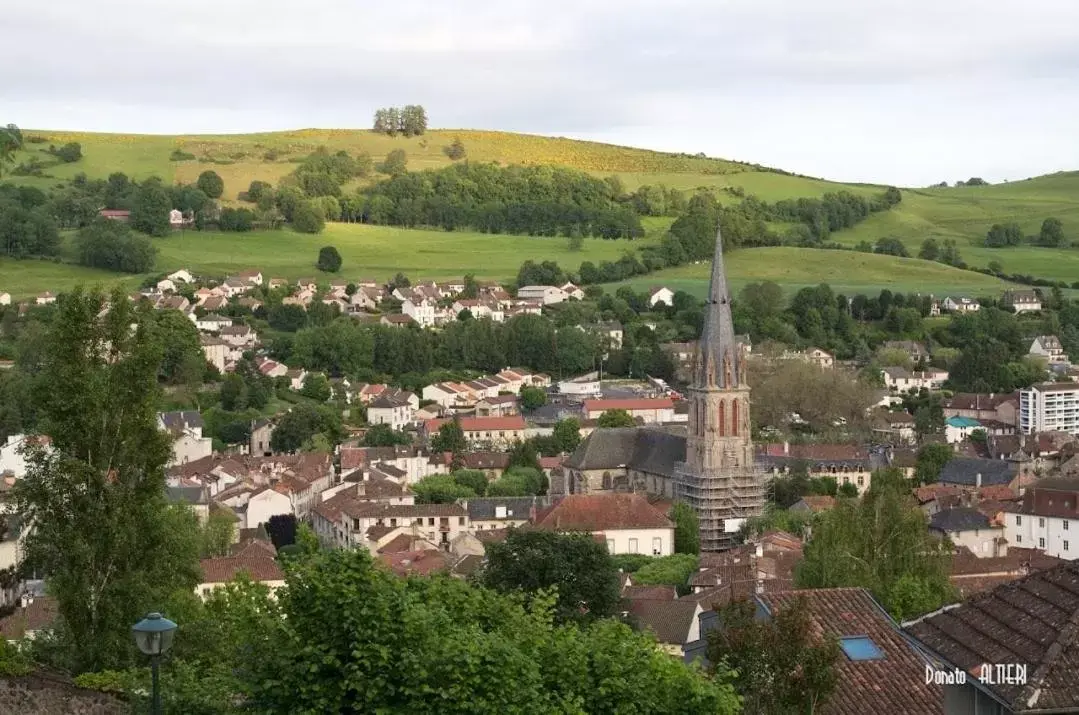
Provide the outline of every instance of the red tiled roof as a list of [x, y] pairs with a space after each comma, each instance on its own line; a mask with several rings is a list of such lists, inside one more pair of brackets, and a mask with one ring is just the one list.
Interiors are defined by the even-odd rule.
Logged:
[[28, 632], [36, 631], [49, 627], [57, 617], [57, 605], [55, 600], [50, 597], [45, 596], [36, 598], [25, 607], [16, 607], [14, 612], [0, 620], [0, 637], [13, 640], [23, 638]]
[[773, 613], [782, 608], [795, 605], [802, 597], [814, 623], [825, 634], [832, 637], [868, 636], [885, 655], [884, 659], [853, 661], [841, 652], [836, 664], [837, 682], [835, 690], [820, 712], [841, 715], [859, 715], [865, 713], [902, 713], [906, 715], [940, 715], [943, 711], [943, 686], [924, 683], [925, 663], [903, 636], [893, 621], [864, 588], [830, 588], [789, 591], [757, 595], [758, 600]]
[[284, 574], [275, 559], [262, 557], [222, 557], [200, 560], [200, 566], [202, 573], [202, 583], [222, 583], [230, 581], [237, 577], [242, 571], [255, 581], [279, 581], [284, 580]]
[[414, 574], [421, 575], [427, 575], [447, 569], [447, 561], [442, 552], [425, 550], [383, 554], [378, 558], [395, 573], [402, 576]]
[[836, 502], [835, 497], [824, 495], [807, 495], [802, 497], [801, 502], [804, 502], [811, 512], [818, 513], [833, 508]]
[[[526, 426], [523, 416], [508, 416], [506, 417], [468, 417], [460, 418], [461, 429], [465, 432], [502, 431], [524, 430]], [[425, 424], [425, 428], [428, 434], [432, 434], [438, 431], [440, 427], [452, 421], [449, 417], [429, 420]]]
[[536, 524], [537, 528], [549, 530], [597, 532], [621, 529], [646, 529], [673, 528], [673, 523], [651, 505], [640, 494], [605, 494], [601, 495], [567, 495], [556, 504], [537, 515]]
[[673, 399], [666, 398], [605, 399], [584, 400], [583, 405], [585, 412], [601, 412], [611, 410], [624, 410], [628, 411], [641, 410], [670, 409], [674, 407]]
[[662, 600], [673, 601], [677, 596], [676, 590], [673, 586], [665, 585], [630, 585], [622, 589], [622, 598], [628, 600]]
[[786, 456], [791, 458], [821, 461], [849, 461], [864, 460], [868, 458], [868, 452], [861, 446], [850, 444], [791, 444], [785, 448], [785, 444], [763, 444], [760, 449], [762, 455], [774, 457], [782, 457]]

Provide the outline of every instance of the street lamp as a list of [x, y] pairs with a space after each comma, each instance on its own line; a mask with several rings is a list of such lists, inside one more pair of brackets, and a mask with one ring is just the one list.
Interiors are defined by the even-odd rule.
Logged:
[[155, 612], [149, 614], [143, 619], [132, 627], [134, 639], [140, 651], [151, 657], [152, 679], [152, 715], [161, 715], [161, 709], [158, 679], [158, 667], [160, 656], [167, 652], [171, 647], [177, 624], [163, 617], [160, 613]]

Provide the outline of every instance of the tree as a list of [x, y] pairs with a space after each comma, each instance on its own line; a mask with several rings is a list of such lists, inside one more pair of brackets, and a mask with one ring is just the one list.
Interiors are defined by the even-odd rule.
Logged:
[[325, 226], [325, 216], [321, 206], [310, 200], [303, 200], [293, 209], [291, 220], [293, 229], [298, 232], [312, 234], [321, 233]]
[[795, 571], [798, 588], [866, 587], [898, 621], [922, 614], [905, 610], [904, 601], [894, 590], [901, 579], [908, 577], [903, 588], [909, 590], [910, 579], [916, 579], [933, 597], [934, 609], [947, 602], [954, 594], [948, 580], [945, 559], [951, 546], [928, 533], [925, 513], [913, 501], [908, 483], [899, 470], [887, 469], [874, 473], [869, 490], [858, 501], [843, 499], [838, 501], [835, 507], [819, 516], [813, 525], [813, 537], [806, 545], [804, 558]]
[[284, 547], [295, 543], [298, 525], [298, 523], [294, 515], [290, 514], [278, 514], [270, 517], [266, 523], [266, 530], [275, 548], [279, 550]]
[[522, 592], [534, 598], [544, 590], [556, 588], [558, 597], [553, 611], [558, 621], [563, 623], [574, 622], [582, 623], [612, 615], [618, 607], [619, 593], [618, 573], [607, 553], [606, 545], [598, 542], [589, 534], [560, 534], [552, 532], [511, 530], [504, 542], [488, 544], [486, 553], [488, 561], [482, 577], [484, 585], [506, 593]]
[[1021, 228], [1015, 222], [1004, 224], [994, 224], [987, 233], [985, 241], [985, 246], [990, 247], [997, 247], [1016, 246], [1022, 243], [1023, 235]]
[[520, 391], [519, 399], [522, 409], [528, 411], [532, 411], [541, 407], [547, 403], [547, 394], [543, 389], [534, 387], [523, 387]]
[[1054, 217], [1044, 219], [1039, 234], [1039, 244], [1044, 246], [1055, 247], [1062, 245], [1064, 241], [1064, 233], [1062, 221]]
[[487, 475], [481, 470], [460, 469], [452, 473], [454, 481], [461, 486], [470, 489], [477, 496], [481, 497], [485, 495], [489, 481]]
[[328, 380], [324, 374], [312, 372], [308, 374], [305, 378], [300, 392], [303, 396], [318, 402], [326, 402], [332, 397], [332, 391]]
[[392, 712], [491, 715], [506, 713], [656, 713], [695, 712], [731, 715], [739, 709], [727, 674], [722, 671], [710, 679], [657, 649], [651, 636], [633, 633], [626, 625], [608, 619], [583, 630], [552, 625], [551, 596], [537, 597], [524, 606], [519, 597], [504, 595], [444, 576], [402, 579], [377, 566], [363, 549], [326, 551], [290, 563], [287, 587], [276, 592], [282, 617], [257, 621], [263, 628], [242, 641], [251, 650], [239, 671], [249, 692], [245, 705], [258, 712]]
[[199, 581], [197, 523], [192, 512], [166, 504], [164, 468], [171, 456], [171, 438], [156, 425], [160, 392], [157, 381], [163, 350], [152, 330], [148, 308], [137, 309], [120, 289], [112, 293], [102, 319], [97, 318], [106, 305], [103, 295], [76, 289], [59, 297], [57, 314], [50, 326], [41, 374], [48, 377], [35, 384], [34, 397], [43, 416], [42, 429], [53, 438], [50, 450], [32, 446], [27, 455], [27, 473], [13, 489], [17, 511], [36, 526], [25, 539], [26, 559], [49, 577], [49, 591], [57, 600], [59, 641], [65, 666], [77, 671], [123, 666], [133, 657], [129, 627], [147, 612], [160, 607], [175, 591], [191, 592]]
[[208, 196], [213, 199], [220, 199], [224, 190], [224, 181], [214, 170], [206, 170], [199, 175], [196, 182], [196, 186]]
[[568, 453], [575, 451], [581, 440], [580, 433], [580, 424], [578, 420], [574, 418], [566, 418], [557, 422], [554, 428], [553, 435], [557, 441], [561, 452]]
[[392, 176], [396, 176], [404, 174], [407, 170], [407, 155], [403, 149], [394, 149], [388, 153], [384, 160], [378, 167], [379, 172], [385, 174]]
[[150, 180], [145, 182], [136, 190], [131, 208], [130, 225], [136, 230], [149, 235], [160, 237], [168, 235], [171, 230], [169, 215], [172, 208], [171, 198], [158, 181]]
[[272, 195], [273, 190], [273, 186], [266, 182], [258, 180], [253, 180], [249, 185], [246, 195], [247, 201], [254, 203], [260, 203], [263, 197], [267, 195]]
[[674, 541], [674, 552], [681, 554], [699, 554], [700, 550], [699, 523], [696, 511], [685, 502], [679, 501], [672, 506], [669, 517], [675, 524]]
[[909, 257], [906, 247], [900, 239], [893, 237], [881, 237], [876, 243], [874, 247], [874, 252], [880, 254], [892, 255], [902, 257]]
[[396, 431], [388, 424], [379, 424], [370, 426], [364, 436], [364, 446], [376, 447], [379, 446], [392, 446], [398, 444], [408, 444], [410, 440], [407, 434]]
[[634, 573], [633, 583], [643, 585], [668, 585], [676, 587], [681, 595], [689, 592], [688, 581], [691, 575], [698, 571], [699, 559], [697, 555], [693, 554], [678, 553], [671, 555], [652, 559]]
[[724, 663], [736, 672], [735, 688], [743, 699], [744, 712], [748, 715], [798, 715], [815, 712], [826, 704], [838, 681], [836, 665], [840, 656], [838, 639], [830, 635], [818, 636], [818, 629], [813, 623], [804, 596], [784, 606], [766, 620], [757, 619], [753, 603], [743, 600], [731, 601], [720, 610], [719, 620], [722, 626], [709, 633], [707, 652], [710, 663]]
[[238, 232], [246, 232], [252, 230], [256, 216], [254, 212], [246, 208], [225, 208], [220, 211], [218, 219], [218, 228], [223, 231]]
[[922, 445], [917, 454], [914, 479], [916, 484], [921, 485], [931, 484], [938, 481], [943, 467], [955, 456], [952, 448], [949, 444], [935, 443]]
[[271, 447], [276, 452], [296, 452], [310, 439], [327, 427], [324, 414], [309, 405], [300, 404], [295, 406], [279, 420], [271, 437]]
[[845, 482], [837, 488], [837, 497], [852, 498], [858, 498], [858, 490], [855, 484], [850, 482]]
[[212, 507], [206, 523], [201, 529], [200, 558], [210, 558], [228, 556], [230, 548], [234, 540], [236, 519], [234, 514], [229, 510]]
[[14, 163], [14, 158], [15, 152], [22, 148], [23, 142], [22, 133], [16, 125], [9, 124], [5, 127], [0, 127], [0, 177], [2, 177], [4, 165]]
[[924, 260], [936, 261], [940, 256], [940, 248], [936, 239], [930, 238], [926, 238], [922, 243], [917, 257]]
[[231, 412], [237, 411], [242, 409], [246, 406], [247, 398], [247, 386], [245, 381], [241, 375], [234, 372], [225, 376], [220, 389], [220, 400], [222, 409]]
[[50, 153], [57, 157], [61, 162], [68, 163], [73, 163], [79, 161], [82, 157], [81, 145], [77, 142], [69, 142], [58, 148], [50, 148]]
[[630, 413], [622, 409], [614, 409], [603, 412], [598, 419], [597, 426], [601, 428], [609, 428], [632, 427], [636, 426], [636, 420]]
[[423, 478], [412, 484], [411, 488], [419, 504], [439, 504], [452, 503], [460, 499], [466, 499], [477, 496], [477, 493], [470, 488], [459, 483], [451, 474], [435, 474]]
[[457, 417], [442, 425], [437, 432], [431, 439], [431, 448], [433, 452], [446, 452], [457, 454], [465, 452], [468, 446], [463, 430]]
[[465, 158], [466, 154], [466, 149], [463, 143], [459, 137], [455, 137], [454, 141], [449, 145], [444, 147], [443, 150], [444, 154], [453, 161], [458, 161]]
[[127, 225], [121, 222], [98, 218], [77, 232], [74, 243], [78, 263], [85, 266], [131, 273], [143, 273], [151, 270], [156, 259], [157, 249], [147, 237], [135, 234]]
[[156, 339], [164, 348], [159, 370], [160, 379], [168, 384], [178, 385], [201, 386], [207, 366], [205, 355], [201, 347], [199, 331], [191, 320], [178, 310], [160, 310], [154, 312], [151, 325]]
[[342, 259], [337, 249], [333, 246], [325, 246], [320, 249], [317, 263], [317, 267], [320, 271], [327, 272], [338, 272], [342, 265]]

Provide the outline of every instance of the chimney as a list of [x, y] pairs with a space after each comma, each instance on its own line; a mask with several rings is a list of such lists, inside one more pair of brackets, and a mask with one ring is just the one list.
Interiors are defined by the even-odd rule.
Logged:
[[980, 472], [976, 474], [975, 485], [976, 489], [980, 489], [982, 485], [982, 475]]
[[785, 456], [789, 456], [789, 442], [785, 440], [783, 443], [783, 455]]
[[759, 558], [763, 556], [763, 544], [759, 541], [755, 546], [755, 555]]

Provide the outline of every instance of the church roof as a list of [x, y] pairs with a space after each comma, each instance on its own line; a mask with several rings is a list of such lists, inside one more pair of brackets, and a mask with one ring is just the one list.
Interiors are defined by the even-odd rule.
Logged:
[[675, 463], [685, 460], [686, 436], [658, 429], [635, 428], [615, 428], [594, 430], [564, 463], [567, 467], [580, 470], [619, 469], [628, 468], [652, 474], [673, 476]]
[[717, 226], [716, 242], [705, 317], [695, 362], [693, 386], [702, 388], [715, 387], [725, 389], [739, 386], [742, 382], [742, 355], [735, 338], [730, 304], [731, 300], [725, 273], [721, 232]]

